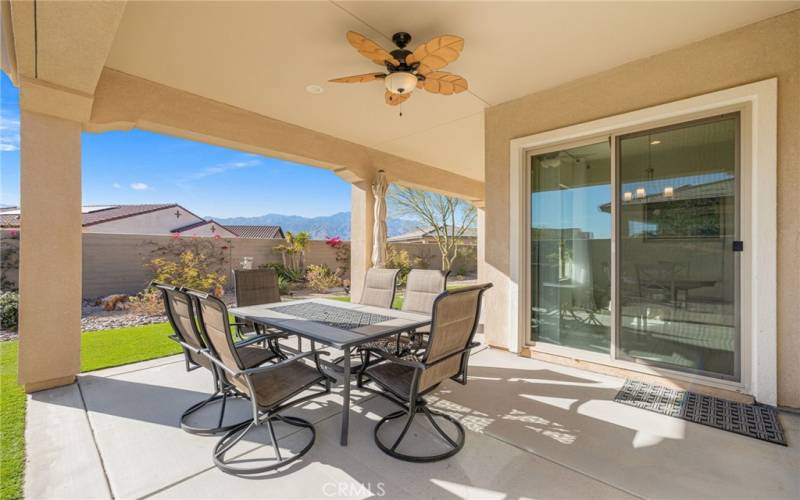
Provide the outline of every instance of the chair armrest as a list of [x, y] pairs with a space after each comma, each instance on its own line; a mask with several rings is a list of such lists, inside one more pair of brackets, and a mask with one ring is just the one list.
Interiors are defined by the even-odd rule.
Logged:
[[167, 338], [169, 338], [174, 341], [181, 345], [184, 349], [197, 354], [201, 354], [202, 350], [188, 344], [183, 341], [176, 335], [171, 335]]
[[261, 335], [257, 335], [246, 340], [235, 343], [236, 348], [242, 347], [266, 340], [270, 337], [263, 334]]
[[276, 369], [296, 361], [313, 356], [318, 361], [319, 356], [324, 355], [328, 355], [328, 353], [323, 351], [308, 351], [293, 355], [286, 359], [277, 363], [264, 365], [239, 372], [238, 376], [244, 375], [245, 376], [261, 373]]
[[413, 368], [423, 369], [426, 367], [421, 362], [417, 362], [400, 358], [380, 349], [374, 348], [363, 348], [362, 350], [369, 353], [374, 354], [383, 359], [394, 363]]

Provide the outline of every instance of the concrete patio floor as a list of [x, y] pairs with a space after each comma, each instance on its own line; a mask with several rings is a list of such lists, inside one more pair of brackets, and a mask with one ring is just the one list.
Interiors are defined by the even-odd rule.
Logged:
[[[316, 444], [305, 457], [277, 473], [247, 479], [221, 473], [212, 464], [211, 451], [218, 438], [189, 435], [177, 426], [180, 412], [208, 395], [211, 375], [201, 370], [185, 373], [182, 358], [177, 356], [80, 375], [78, 384], [30, 395], [28, 403], [26, 497], [30, 499], [59, 498], [331, 498], [628, 498], [800, 498], [800, 415], [781, 414], [790, 447], [784, 447], [614, 403], [612, 399], [624, 380], [524, 358], [490, 348], [473, 354], [468, 386], [448, 382], [431, 398], [436, 407], [457, 416], [468, 430], [465, 449], [449, 460], [431, 464], [412, 464], [398, 461], [379, 452], [371, 437], [376, 420], [397, 408], [383, 399], [359, 392], [350, 419], [350, 446], [339, 446], [339, 391], [286, 412], [312, 420], [317, 428]], [[268, 449], [265, 433], [260, 436], [248, 436], [238, 452], [245, 461]], [[433, 445], [426, 427], [413, 427], [413, 437], [421, 446]], [[234, 404], [231, 419], [247, 415], [247, 404]], [[279, 428], [289, 446], [296, 435]]]

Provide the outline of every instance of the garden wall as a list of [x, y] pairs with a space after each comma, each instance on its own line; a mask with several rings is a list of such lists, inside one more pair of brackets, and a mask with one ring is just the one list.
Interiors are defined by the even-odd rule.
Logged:
[[[228, 277], [228, 286], [232, 283], [231, 277], [233, 269], [238, 269], [244, 257], [253, 257], [253, 268], [269, 262], [281, 262], [281, 254], [274, 248], [282, 244], [283, 240], [248, 239], [244, 238], [227, 239], [160, 236], [83, 233], [83, 297], [93, 298], [116, 293], [135, 294], [142, 290], [152, 278], [152, 273], [145, 265], [153, 258], [165, 254], [164, 249], [189, 248], [200, 245], [210, 248], [220, 257], [217, 271]], [[0, 242], [2, 246], [2, 278], [3, 288], [15, 288], [18, 282], [18, 232], [3, 230]], [[399, 250], [406, 250], [412, 258], [417, 257], [422, 261], [421, 267], [439, 269], [442, 263], [436, 244], [398, 243], [391, 246]], [[336, 250], [320, 240], [312, 240], [306, 252], [306, 264], [326, 265], [334, 270], [340, 265], [336, 260]], [[476, 269], [476, 258], [473, 246], [465, 256], [459, 256], [453, 266], [453, 274], [463, 273], [472, 274]]]

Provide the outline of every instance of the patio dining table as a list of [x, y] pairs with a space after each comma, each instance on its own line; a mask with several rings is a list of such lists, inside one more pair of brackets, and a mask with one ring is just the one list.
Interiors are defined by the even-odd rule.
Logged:
[[349, 418], [351, 373], [351, 353], [359, 346], [372, 341], [394, 335], [430, 324], [432, 318], [426, 315], [320, 298], [298, 300], [233, 308], [228, 311], [234, 316], [270, 328], [275, 328], [311, 341], [313, 345], [317, 343], [342, 350], [344, 354], [342, 361], [343, 381], [340, 442], [342, 446], [347, 446]]

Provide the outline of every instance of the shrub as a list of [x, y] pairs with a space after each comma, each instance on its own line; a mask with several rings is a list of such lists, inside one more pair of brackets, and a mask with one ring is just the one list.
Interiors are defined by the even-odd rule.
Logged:
[[330, 268], [325, 265], [315, 265], [311, 264], [307, 266], [306, 279], [310, 288], [318, 292], [323, 292], [331, 288], [341, 286], [342, 282], [339, 270], [335, 272], [331, 271]]
[[135, 296], [130, 296], [128, 310], [137, 314], [149, 316], [165, 315], [165, 311], [161, 293], [157, 288], [149, 288], [144, 290]]
[[5, 330], [17, 331], [18, 323], [18, 307], [19, 297], [18, 293], [9, 291], [0, 293], [0, 327]]
[[387, 247], [387, 259], [385, 267], [391, 269], [399, 269], [398, 280], [397, 278], [398, 285], [402, 287], [406, 285], [407, 281], [407, 277], [411, 269], [417, 268], [418, 269], [425, 268], [425, 262], [422, 258], [418, 257], [411, 258], [407, 250], [398, 250], [391, 246]]
[[218, 296], [222, 296], [224, 292], [224, 285], [227, 277], [211, 269], [217, 263], [204, 253], [196, 253], [191, 250], [182, 251], [176, 260], [163, 257], [158, 257], [150, 261], [147, 265], [154, 273], [153, 279], [157, 281], [175, 286], [186, 287], [213, 293]]
[[271, 262], [262, 265], [259, 267], [272, 269], [276, 271], [279, 281], [282, 279], [287, 283], [287, 288], [289, 283], [295, 283], [303, 281], [303, 276], [302, 272], [287, 267], [280, 263], [275, 262]]

